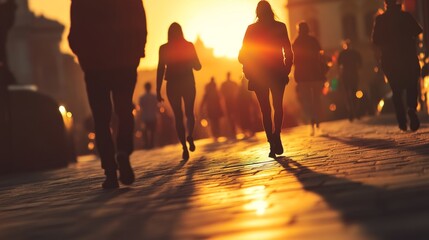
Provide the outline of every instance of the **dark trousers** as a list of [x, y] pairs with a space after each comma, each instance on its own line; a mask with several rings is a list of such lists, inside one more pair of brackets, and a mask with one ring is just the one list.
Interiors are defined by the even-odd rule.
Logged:
[[[115, 70], [103, 70], [85, 71], [85, 78], [89, 103], [92, 111], [94, 122], [97, 148], [101, 159], [102, 168], [106, 170], [114, 170], [118, 168], [115, 160], [115, 153], [120, 152], [130, 155], [133, 150], [133, 133], [134, 129], [133, 104], [132, 99], [137, 77], [136, 68], [126, 68]], [[118, 120], [118, 126], [116, 144], [116, 148], [113, 140], [110, 125], [112, 114], [112, 102], [113, 108]]]
[[417, 106], [419, 86], [418, 82], [419, 76], [409, 77], [406, 82], [399, 82], [404, 80], [402, 79], [396, 79], [388, 76], [389, 84], [391, 87], [393, 95], [393, 101], [398, 122], [399, 123], [406, 123], [406, 111], [403, 100], [404, 93], [406, 93], [406, 105], [409, 111], [416, 111]]
[[266, 135], [268, 140], [270, 141], [273, 133], [271, 110], [270, 98], [269, 97], [271, 92], [274, 111], [274, 134], [280, 134], [282, 128], [283, 118], [283, 97], [286, 84], [279, 84], [279, 85], [267, 87], [258, 87], [255, 91], [262, 115], [263, 124]]

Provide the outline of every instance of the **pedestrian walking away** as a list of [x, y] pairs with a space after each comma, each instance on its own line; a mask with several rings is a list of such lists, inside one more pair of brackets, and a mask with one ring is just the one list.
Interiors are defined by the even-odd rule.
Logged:
[[[147, 33], [145, 11], [141, 0], [112, 0], [108, 1], [100, 0], [73, 0], [71, 6], [71, 27], [69, 37], [69, 43], [72, 50], [77, 56], [81, 67], [84, 72], [88, 98], [94, 121], [97, 147], [106, 178], [102, 185], [103, 188], [115, 188], [119, 187], [118, 183], [117, 170], [119, 170], [119, 180], [126, 185], [132, 184], [135, 178], [130, 162], [130, 155], [133, 151], [133, 139], [134, 123], [132, 98], [137, 78], [137, 68], [141, 58], [145, 57], [145, 48]], [[113, 142], [110, 126], [112, 115], [112, 104], [118, 120], [118, 124], [116, 144]]]

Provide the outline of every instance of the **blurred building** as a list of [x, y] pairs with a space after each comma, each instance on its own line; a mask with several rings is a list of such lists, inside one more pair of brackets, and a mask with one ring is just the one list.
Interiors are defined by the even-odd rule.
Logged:
[[67, 109], [73, 113], [75, 120], [80, 121], [89, 115], [89, 109], [86, 99], [86, 94], [82, 72], [72, 56], [61, 52], [59, 46], [64, 29], [64, 26], [58, 22], [41, 16], [37, 16], [29, 9], [28, 0], [16, 0], [18, 7], [16, 14], [15, 24], [11, 30], [9, 35], [7, 47], [9, 61], [11, 69], [17, 80], [18, 84], [29, 84], [37, 86], [38, 91], [53, 97], [60, 105], [65, 105]]

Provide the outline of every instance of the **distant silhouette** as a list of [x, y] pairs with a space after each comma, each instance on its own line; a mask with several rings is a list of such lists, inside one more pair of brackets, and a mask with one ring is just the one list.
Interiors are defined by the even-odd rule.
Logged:
[[225, 103], [225, 107], [227, 120], [231, 130], [230, 135], [234, 140], [236, 137], [236, 128], [237, 114], [238, 106], [241, 106], [236, 103], [237, 95], [239, 89], [238, 84], [231, 79], [231, 74], [232, 73], [228, 72], [226, 81], [223, 82], [220, 89], [222, 95]]
[[7, 36], [9, 31], [14, 24], [15, 14], [17, 8], [16, 4], [14, 0], [7, 0], [0, 3], [0, 85], [6, 86], [12, 84], [16, 83], [16, 81], [8, 66], [7, 55], [6, 50]]
[[[189, 149], [191, 152], [195, 151], [195, 146], [193, 138], [194, 124], [195, 126], [194, 107], [195, 97], [196, 93], [193, 69], [197, 70], [201, 70], [201, 64], [199, 60], [194, 46], [192, 43], [185, 40], [181, 26], [177, 23], [172, 23], [169, 28], [168, 33], [168, 42], [160, 47], [159, 54], [159, 60], [157, 72], [157, 91], [158, 101], [163, 101], [161, 93], [162, 82], [164, 78], [167, 82], [167, 95], [175, 116], [175, 122], [177, 134], [183, 149], [182, 157], [185, 161], [189, 159], [189, 152], [186, 143], [187, 140], [189, 144]], [[185, 127], [183, 121], [182, 99], [183, 99], [187, 123], [188, 136], [185, 139]]]
[[[293, 55], [287, 29], [285, 24], [275, 20], [275, 15], [268, 1], [260, 1], [256, 9], [257, 21], [248, 27], [245, 34], [242, 48], [239, 55], [239, 60], [243, 65], [243, 71], [246, 77], [249, 81], [249, 90], [255, 91], [259, 103], [263, 118], [263, 123], [267, 138], [270, 145], [270, 151], [269, 156], [274, 158], [276, 154], [283, 154], [283, 148], [280, 136], [283, 118], [283, 96], [285, 87], [289, 80], [288, 76], [290, 72], [293, 62]], [[274, 111], [274, 133], [272, 128], [271, 107], [269, 96], [270, 91], [272, 95]]]
[[[116, 171], [119, 167], [119, 180], [124, 184], [128, 185], [134, 183], [134, 174], [129, 161], [129, 156], [133, 151], [133, 136], [134, 124], [132, 99], [137, 77], [136, 69], [141, 58], [145, 56], [145, 48], [147, 33], [145, 12], [141, 0], [112, 0], [108, 1], [100, 0], [73, 0], [71, 7], [71, 26], [69, 38], [70, 47], [78, 57], [81, 66], [84, 71], [88, 97], [94, 120], [97, 146], [106, 178], [102, 186], [104, 188], [118, 188]], [[112, 115], [112, 99], [114, 110], [118, 119], [118, 134], [115, 148], [109, 125]]]
[[359, 52], [352, 48], [351, 40], [345, 40], [343, 45], [343, 49], [340, 53], [338, 59], [338, 64], [340, 68], [340, 80], [345, 92], [344, 93], [346, 100], [349, 113], [349, 120], [353, 121], [355, 117], [359, 118], [359, 115], [357, 111], [357, 104], [358, 98], [355, 96], [358, 90], [359, 82], [359, 70], [362, 66], [362, 58]]
[[152, 85], [148, 81], [144, 86], [145, 90], [145, 94], [141, 96], [139, 100], [140, 112], [140, 119], [143, 125], [143, 136], [145, 148], [150, 149], [154, 148], [154, 139], [156, 134], [157, 122], [157, 115], [159, 111], [158, 103], [156, 95], [151, 93]]
[[310, 120], [312, 128], [312, 135], [314, 135], [315, 127], [319, 129], [321, 110], [321, 98], [323, 86], [326, 79], [325, 74], [322, 68], [322, 62], [323, 64], [321, 53], [322, 50], [319, 41], [314, 37], [309, 35], [310, 30], [308, 25], [305, 21], [298, 24], [298, 30], [299, 34], [292, 46], [294, 54], [294, 59], [295, 69], [294, 73], [297, 84], [297, 91], [300, 102], [306, 115]]
[[255, 131], [255, 125], [257, 125], [257, 119], [256, 115], [258, 110], [256, 108], [254, 99], [252, 93], [247, 90], [248, 86], [247, 85], [247, 80], [243, 77], [237, 96], [236, 101], [237, 107], [237, 121], [238, 125], [246, 137], [250, 137], [254, 135]]
[[217, 141], [217, 138], [220, 137], [220, 119], [223, 115], [220, 96], [214, 77], [212, 77], [210, 82], [205, 86], [205, 93], [203, 99], [201, 103], [200, 112], [204, 112], [204, 109], [207, 114], [209, 125], [210, 126], [213, 138]]
[[403, 92], [406, 91], [406, 95], [408, 111], [407, 111], [410, 123], [409, 126], [412, 131], [417, 131], [421, 125], [416, 112], [418, 93], [418, 84], [420, 73], [420, 66], [416, 51], [416, 41], [419, 34], [422, 33], [422, 28], [410, 14], [401, 10], [401, 5], [396, 3], [396, 0], [385, 0], [387, 8], [386, 13], [377, 16], [373, 31], [373, 42], [381, 51], [381, 61], [383, 70], [388, 80], [393, 93], [393, 99], [399, 128], [405, 132], [407, 129], [407, 119], [403, 101]]

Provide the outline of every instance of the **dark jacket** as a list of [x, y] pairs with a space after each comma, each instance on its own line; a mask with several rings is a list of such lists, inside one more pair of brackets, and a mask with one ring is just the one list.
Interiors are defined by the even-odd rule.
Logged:
[[309, 35], [300, 34], [294, 42], [292, 47], [294, 52], [294, 61], [295, 69], [294, 73], [295, 79], [297, 83], [302, 82], [319, 81], [321, 82], [326, 80], [322, 70], [322, 61], [320, 51], [321, 51], [321, 47], [317, 39]]
[[84, 70], [105, 69], [114, 69], [128, 67], [137, 67], [139, 63], [139, 59], [145, 56], [144, 50], [147, 36], [146, 19], [144, 8], [141, 0], [72, 0], [71, 11], [71, 27], [69, 37], [70, 46], [74, 53], [78, 56], [80, 64]]
[[373, 34], [373, 43], [380, 48], [382, 55], [381, 61], [384, 72], [388, 75], [399, 75], [404, 73], [413, 74], [419, 74], [420, 67], [419, 64], [416, 49], [416, 41], [419, 34], [422, 33], [422, 29], [410, 13], [402, 11], [400, 5], [390, 6], [384, 14], [377, 16], [374, 27]]
[[246, 77], [250, 82], [249, 89], [253, 83], [262, 84], [280, 84], [287, 83], [290, 70], [293, 63], [293, 54], [290, 41], [288, 35], [287, 29], [285, 24], [277, 21], [271, 21], [269, 22], [256, 22], [248, 27], [243, 41], [243, 45], [239, 55], [239, 62], [243, 64], [243, 71]]
[[342, 67], [341, 74], [340, 78], [342, 82], [357, 84], [359, 80], [359, 70], [362, 66], [362, 58], [360, 54], [357, 50], [351, 49], [348, 49], [341, 51], [338, 58], [338, 65]]
[[178, 42], [172, 43], [167, 43], [161, 46], [159, 52], [159, 62], [158, 71], [162, 71], [158, 74], [161, 75], [164, 73], [164, 69], [166, 66], [164, 79], [170, 82], [193, 83], [195, 82], [194, 78], [193, 69], [199, 70], [201, 67], [194, 45], [187, 41], [183, 40]]

